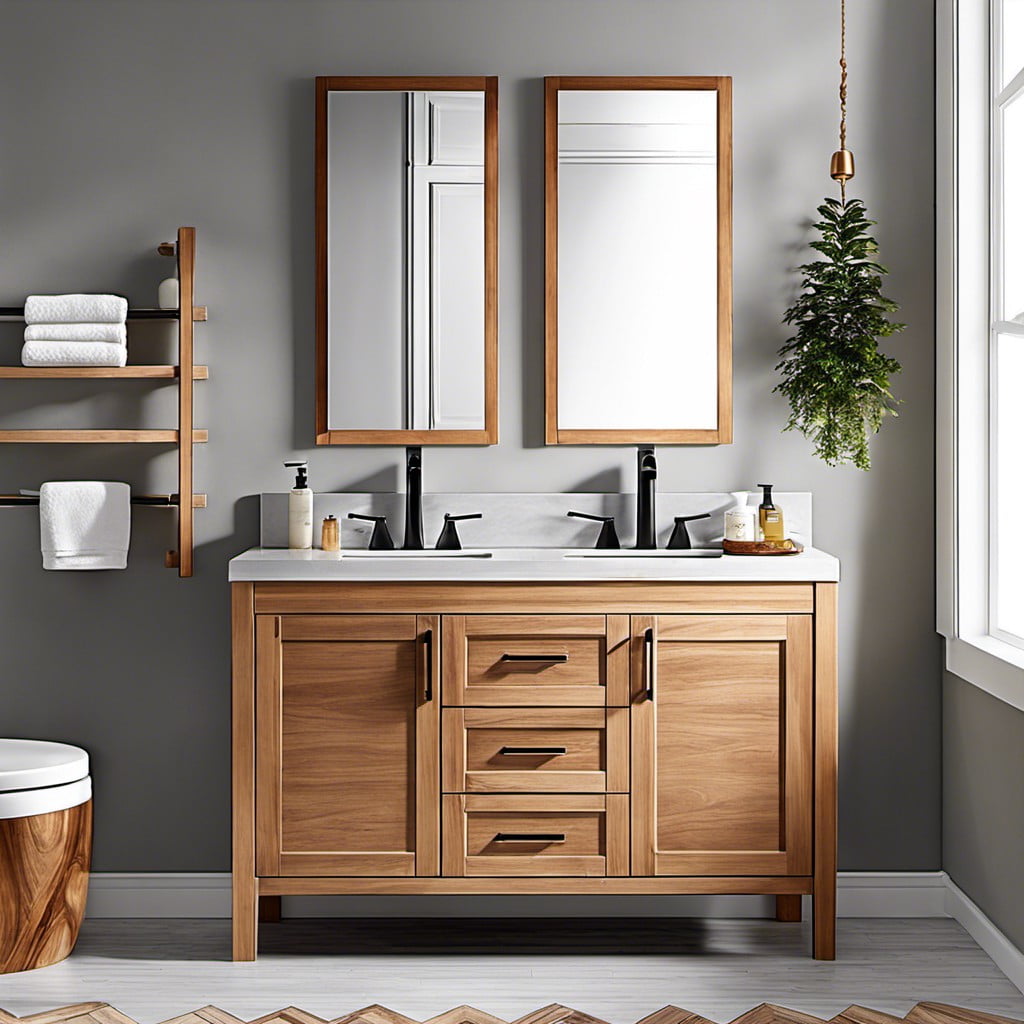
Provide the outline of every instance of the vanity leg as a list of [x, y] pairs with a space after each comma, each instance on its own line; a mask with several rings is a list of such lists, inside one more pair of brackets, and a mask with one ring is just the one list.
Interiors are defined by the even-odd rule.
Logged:
[[777, 922], [800, 922], [802, 918], [802, 897], [798, 894], [780, 894], [775, 897], [775, 916]]
[[254, 606], [253, 583], [232, 583], [232, 920], [233, 960], [238, 961], [256, 960], [258, 917], [258, 883], [255, 860], [255, 743]]
[[232, 909], [233, 961], [252, 961], [256, 960], [258, 917], [257, 878], [240, 879], [236, 876], [233, 880], [232, 889]]
[[261, 895], [258, 899], [258, 921], [261, 923], [278, 923], [281, 919], [281, 897], [273, 895]]
[[813, 955], [816, 960], [835, 960], [836, 943], [837, 798], [838, 756], [837, 631], [837, 583], [817, 583], [815, 587], [815, 712], [813, 930]]

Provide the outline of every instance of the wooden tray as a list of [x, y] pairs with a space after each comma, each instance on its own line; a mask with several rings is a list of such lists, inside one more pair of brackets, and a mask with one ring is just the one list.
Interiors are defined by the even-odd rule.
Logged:
[[782, 541], [741, 541], [723, 540], [723, 550], [726, 554], [739, 555], [791, 555], [801, 553], [804, 549], [803, 545], [791, 539], [786, 539]]

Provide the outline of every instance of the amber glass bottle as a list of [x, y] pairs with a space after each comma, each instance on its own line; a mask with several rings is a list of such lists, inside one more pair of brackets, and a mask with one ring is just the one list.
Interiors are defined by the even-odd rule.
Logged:
[[763, 540], [768, 541], [781, 541], [785, 539], [785, 532], [783, 514], [782, 510], [774, 504], [772, 497], [772, 484], [758, 484], [763, 490], [763, 498], [758, 510], [759, 531]]

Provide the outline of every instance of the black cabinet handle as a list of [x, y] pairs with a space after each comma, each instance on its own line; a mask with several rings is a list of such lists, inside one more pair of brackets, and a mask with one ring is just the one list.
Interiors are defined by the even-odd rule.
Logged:
[[426, 629], [423, 634], [423, 639], [426, 656], [425, 689], [425, 702], [431, 702], [433, 695], [433, 629]]
[[500, 751], [500, 755], [525, 755], [554, 756], [565, 755], [567, 752], [567, 748], [563, 746], [551, 746], [547, 747], [541, 746], [503, 746]]
[[524, 654], [502, 653], [500, 660], [506, 662], [513, 662], [564, 663], [568, 662], [569, 658], [568, 653], [543, 654]]
[[656, 667], [654, 628], [647, 628], [644, 633], [645, 665], [645, 671], [646, 693], [647, 699], [653, 702], [655, 698]]
[[497, 833], [493, 841], [497, 843], [511, 842], [564, 843], [566, 839], [565, 834], [555, 833]]

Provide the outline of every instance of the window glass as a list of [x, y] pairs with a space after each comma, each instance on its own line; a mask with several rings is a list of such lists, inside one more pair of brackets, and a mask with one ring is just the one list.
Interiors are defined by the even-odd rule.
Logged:
[[999, 335], [997, 341], [997, 364], [994, 465], [996, 476], [995, 538], [997, 554], [994, 627], [1024, 643], [1024, 532], [1024, 423], [1024, 337], [1016, 335]]
[[1002, 199], [1001, 222], [993, 226], [1002, 235], [1002, 290], [1003, 298], [1001, 320], [1012, 320], [1024, 325], [1024, 173], [1024, 90], [1004, 107], [1002, 114], [1002, 143], [1001, 147]]
[[1024, 66], [1024, 0], [1003, 0], [1002, 7], [1002, 70], [1000, 88], [1005, 88]]

